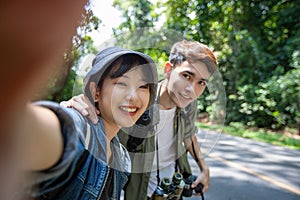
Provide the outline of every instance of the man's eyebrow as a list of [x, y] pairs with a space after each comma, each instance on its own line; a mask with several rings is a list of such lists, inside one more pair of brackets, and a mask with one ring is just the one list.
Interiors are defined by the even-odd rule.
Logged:
[[207, 84], [209, 80], [207, 79], [202, 78], [201, 80], [206, 82]]
[[187, 73], [192, 76], [196, 76], [194, 75], [196, 74], [190, 71], [184, 71]]
[[[194, 77], [195, 77], [195, 73], [194, 73], [190, 71], [185, 71], [185, 72]], [[208, 79], [202, 78], [199, 80], [204, 81], [207, 83], [208, 83]]]

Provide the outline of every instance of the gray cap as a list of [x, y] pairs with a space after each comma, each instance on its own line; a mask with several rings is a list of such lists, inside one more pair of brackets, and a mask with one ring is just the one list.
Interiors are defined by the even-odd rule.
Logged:
[[109, 47], [99, 52], [94, 59], [92, 64], [92, 68], [87, 74], [84, 79], [84, 91], [87, 96], [91, 95], [90, 94], [89, 86], [91, 81], [98, 83], [103, 73], [110, 65], [112, 63], [118, 58], [123, 55], [128, 54], [132, 54], [137, 55], [141, 57], [146, 60], [147, 64], [150, 68], [151, 73], [152, 71], [153, 83], [157, 84], [158, 78], [156, 66], [153, 60], [147, 55], [140, 52], [138, 52], [126, 49], [119, 47]]

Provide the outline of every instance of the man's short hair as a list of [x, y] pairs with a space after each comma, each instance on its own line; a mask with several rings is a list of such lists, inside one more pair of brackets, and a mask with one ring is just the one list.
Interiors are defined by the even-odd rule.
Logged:
[[217, 60], [212, 50], [209, 49], [208, 46], [199, 42], [193, 41], [182, 40], [182, 41], [175, 43], [172, 48], [170, 53], [169, 60], [173, 66], [174, 67], [175, 67], [181, 64], [182, 62], [187, 61], [192, 64], [192, 63], [199, 62], [199, 61], [204, 63], [207, 67], [210, 73], [213, 74], [216, 70], [217, 72], [217, 64], [218, 66]]

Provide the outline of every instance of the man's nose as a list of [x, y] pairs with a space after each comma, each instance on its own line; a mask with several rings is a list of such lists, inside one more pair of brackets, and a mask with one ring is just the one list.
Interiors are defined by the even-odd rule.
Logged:
[[195, 98], [199, 97], [197, 95], [197, 84], [199, 83], [193, 82], [191, 83], [187, 84], [185, 88], [186, 92], [191, 96], [189, 97]]
[[193, 81], [192, 83], [188, 83], [185, 87], [186, 90], [191, 93], [194, 93], [195, 89], [195, 84]]

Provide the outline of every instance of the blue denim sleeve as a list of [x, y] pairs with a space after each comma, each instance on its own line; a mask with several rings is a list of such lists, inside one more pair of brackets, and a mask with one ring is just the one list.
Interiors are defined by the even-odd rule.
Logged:
[[33, 104], [37, 105], [42, 106], [50, 109], [56, 114], [59, 119], [61, 126], [62, 133], [64, 144], [64, 150], [61, 158], [55, 165], [50, 168], [45, 170], [32, 173], [31, 180], [35, 183], [33, 184], [38, 184], [44, 181], [50, 180], [55, 178], [61, 175], [71, 164], [74, 160], [77, 154], [78, 149], [77, 148], [77, 144], [79, 140], [78, 134], [76, 134], [77, 130], [75, 123], [76, 116], [70, 111], [71, 109], [61, 107], [58, 103], [47, 101], [40, 101]]

